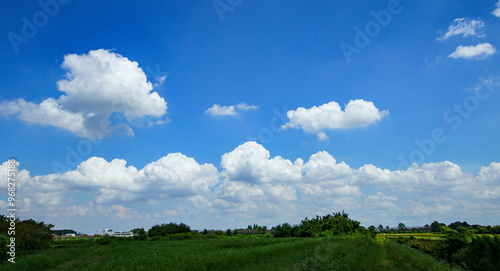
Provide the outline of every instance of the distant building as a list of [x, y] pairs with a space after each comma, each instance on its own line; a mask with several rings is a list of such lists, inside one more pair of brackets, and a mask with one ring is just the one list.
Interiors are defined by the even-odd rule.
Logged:
[[103, 229], [102, 231], [101, 229], [100, 235], [102, 236], [109, 235], [107, 236], [112, 236], [113, 234], [113, 230], [111, 229]]
[[77, 233], [77, 232], [71, 229], [63, 229], [61, 230], [52, 230], [53, 235], [64, 238], [72, 237], [76, 237]]

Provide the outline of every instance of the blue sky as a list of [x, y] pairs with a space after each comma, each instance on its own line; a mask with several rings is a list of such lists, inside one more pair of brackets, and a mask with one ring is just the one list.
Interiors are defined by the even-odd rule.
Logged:
[[[483, 224], [498, 224], [500, 201], [500, 145], [497, 140], [500, 134], [499, 85], [500, 1], [314, 1], [264, 1], [226, 0], [191, 3], [184, 1], [39, 1], [8, 2], [1, 7], [0, 118], [3, 162], [14, 156], [20, 162], [19, 215], [53, 223], [58, 228], [70, 228], [91, 233], [110, 226], [122, 230], [173, 221], [188, 223], [194, 228], [233, 228], [255, 223], [271, 226], [287, 221], [295, 224], [305, 217], [345, 210], [365, 225], [423, 225], [435, 219], [448, 223], [460, 220]], [[98, 131], [103, 138], [93, 138], [91, 131]], [[111, 125], [110, 129], [99, 128], [99, 122]]]

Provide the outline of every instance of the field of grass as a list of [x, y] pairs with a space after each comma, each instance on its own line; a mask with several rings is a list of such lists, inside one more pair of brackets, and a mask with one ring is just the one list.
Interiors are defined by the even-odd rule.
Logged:
[[377, 235], [377, 239], [384, 238], [393, 239], [404, 238], [408, 238], [413, 237], [417, 239], [434, 240], [438, 240], [443, 239], [446, 235], [447, 234], [442, 234], [422, 233], [392, 233], [390, 234], [379, 234]]
[[427, 255], [387, 239], [372, 240], [366, 237], [338, 237], [336, 238], [281, 238], [242, 239], [187, 240], [183, 241], [116, 241], [106, 245], [99, 245], [91, 242], [69, 243], [58, 242], [53, 248], [17, 259], [17, 263], [0, 266], [0, 270], [162, 270], [451, 270], [447, 265]]

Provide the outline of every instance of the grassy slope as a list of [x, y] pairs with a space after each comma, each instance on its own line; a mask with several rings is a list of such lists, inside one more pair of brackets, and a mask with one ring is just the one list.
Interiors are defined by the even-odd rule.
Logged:
[[282, 239], [235, 239], [213, 240], [197, 240], [157, 242], [117, 242], [102, 246], [92, 244], [71, 248], [53, 249], [18, 259], [18, 263], [1, 266], [0, 270], [160, 270], [450, 270], [447, 266], [424, 254], [394, 242], [383, 240], [378, 242], [365, 238], [286, 238]]

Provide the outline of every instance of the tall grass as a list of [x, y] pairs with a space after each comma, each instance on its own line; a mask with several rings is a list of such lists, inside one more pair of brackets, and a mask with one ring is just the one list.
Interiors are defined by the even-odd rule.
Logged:
[[[0, 270], [166, 270], [351, 270], [398, 270], [402, 267], [408, 270], [450, 270], [431, 257], [393, 242], [378, 244], [374, 239], [359, 236], [352, 238], [347, 237], [325, 238], [299, 238], [225, 239], [170, 241], [119, 241], [104, 245], [99, 245], [95, 243], [83, 243], [79, 246], [73, 246], [54, 248], [18, 259], [17, 263], [0, 266]], [[409, 264], [399, 264], [405, 261]]]

